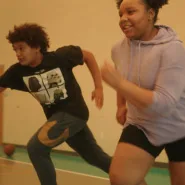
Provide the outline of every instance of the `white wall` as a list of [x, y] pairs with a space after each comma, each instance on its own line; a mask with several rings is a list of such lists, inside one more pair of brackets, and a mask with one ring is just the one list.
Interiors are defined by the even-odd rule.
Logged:
[[[110, 50], [113, 44], [123, 36], [118, 26], [118, 22], [119, 18], [114, 0], [95, 0], [91, 1], [81, 0], [72, 0], [70, 1], [56, 0], [51, 1], [47, 0], [34, 0], [30, 1], [20, 0], [8, 0], [1, 2], [0, 11], [0, 21], [1, 25], [0, 32], [0, 39], [1, 63], [7, 68], [16, 61], [15, 55], [10, 45], [5, 38], [9, 30], [15, 25], [27, 22], [35, 22], [42, 25], [46, 28], [51, 40], [51, 51], [61, 46], [70, 44], [79, 45], [84, 49], [87, 49], [93, 52], [100, 66], [106, 58], [110, 61]], [[41, 108], [38, 104], [29, 94], [9, 90], [4, 93], [4, 121], [3, 138], [4, 142], [10, 142], [18, 144], [25, 145], [33, 133], [46, 121]], [[121, 126], [118, 125], [115, 120], [116, 105], [115, 100], [115, 92], [105, 85], [104, 84], [105, 102], [103, 109], [101, 111], [97, 110], [93, 103], [91, 101], [91, 92], [93, 89], [93, 81], [85, 65], [82, 67], [77, 67], [75, 70], [76, 77], [81, 85], [84, 96], [90, 111], [90, 116], [89, 125], [93, 132], [98, 142], [109, 154], [113, 154], [118, 139], [121, 132]], [[185, 4], [184, 0], [177, 0], [169, 2], [172, 3], [161, 11], [159, 23], [173, 26], [183, 41], [185, 39], [185, 27], [183, 24], [184, 10]], [[167, 161], [166, 155], [163, 152], [157, 160], [163, 162]], [[57, 148], [65, 150], [72, 150], [65, 144]]]

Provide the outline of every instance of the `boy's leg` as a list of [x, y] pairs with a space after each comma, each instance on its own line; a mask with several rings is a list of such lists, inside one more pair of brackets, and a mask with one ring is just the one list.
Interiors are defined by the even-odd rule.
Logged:
[[67, 144], [78, 153], [84, 159], [90, 164], [99, 168], [108, 173], [109, 171], [110, 166], [111, 162], [111, 157], [106, 153], [102, 150], [102, 149], [97, 143], [92, 133], [88, 127], [87, 124], [82, 130], [66, 140]]
[[30, 140], [27, 145], [28, 154], [31, 161], [36, 171], [41, 184], [42, 185], [57, 185], [56, 178], [56, 174], [54, 166], [50, 157], [50, 154], [51, 148], [44, 145], [40, 142], [38, 138], [38, 134], [36, 133]]
[[52, 116], [38, 131], [30, 140], [28, 143], [27, 148], [30, 159], [36, 171], [38, 176], [41, 183], [41, 185], [57, 185], [56, 179], [56, 175], [54, 166], [50, 157], [50, 153], [52, 148], [62, 143], [69, 137], [80, 131], [84, 126], [85, 125], [85, 121], [83, 121], [77, 118], [66, 113], [61, 112]]

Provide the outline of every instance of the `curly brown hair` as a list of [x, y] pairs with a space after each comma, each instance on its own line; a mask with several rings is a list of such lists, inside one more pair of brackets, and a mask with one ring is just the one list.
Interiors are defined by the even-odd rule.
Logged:
[[[162, 8], [163, 5], [168, 4], [168, 0], [142, 0], [146, 6], [147, 8], [151, 8], [155, 11], [154, 24], [157, 20], [158, 14], [159, 13], [159, 9]], [[117, 7], [119, 10], [121, 3], [124, 1], [122, 0], [116, 0]]]
[[47, 33], [45, 32], [44, 27], [41, 26], [35, 23], [25, 23], [18, 26], [15, 25], [12, 31], [11, 29], [6, 37], [6, 38], [9, 42], [9, 43], [13, 44], [17, 42], [26, 42], [29, 46], [33, 48], [40, 47], [40, 52], [43, 53], [47, 51], [49, 47], [49, 38]]

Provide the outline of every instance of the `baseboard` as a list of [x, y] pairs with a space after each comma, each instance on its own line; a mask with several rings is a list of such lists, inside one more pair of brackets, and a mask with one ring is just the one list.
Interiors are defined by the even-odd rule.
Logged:
[[[79, 156], [79, 154], [73, 151], [69, 151], [63, 150], [53, 149], [54, 152], [59, 153], [66, 155], [73, 156]], [[153, 167], [162, 168], [168, 168], [168, 163], [160, 162], [155, 162], [153, 166]], [[24, 145], [13, 144], [17, 147], [26, 149], [26, 146]], [[3, 145], [10, 144], [8, 143], [3, 143]]]
[[[79, 154], [73, 151], [60, 150], [56, 149], [52, 149], [52, 151], [54, 151], [56, 153], [61, 153], [65, 155], [75, 156], [79, 156]], [[24, 145], [15, 144], [11, 143], [4, 143], [3, 141], [2, 145], [12, 144], [16, 147], [26, 149], [26, 146]]]
[[168, 163], [160, 162], [155, 162], [153, 166], [159, 168], [168, 168]]

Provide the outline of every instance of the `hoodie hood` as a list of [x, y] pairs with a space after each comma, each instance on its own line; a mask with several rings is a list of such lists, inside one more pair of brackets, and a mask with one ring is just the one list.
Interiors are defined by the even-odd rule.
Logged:
[[[181, 39], [180, 41], [177, 35], [173, 29], [167, 26], [161, 25], [155, 25], [158, 29], [158, 33], [154, 36], [152, 40], [147, 41], [135, 40], [131, 40], [127, 38], [125, 38], [121, 40], [114, 45], [112, 49], [112, 58], [114, 62], [117, 69], [120, 73], [122, 75], [128, 80], [131, 80], [133, 75], [131, 74], [137, 74], [138, 80], [134, 82], [140, 86], [140, 80], [141, 66], [145, 64], [144, 60], [147, 60], [147, 58], [152, 56], [152, 60], [159, 60], [158, 54], [160, 53], [155, 52], [159, 50], [162, 52], [166, 50], [171, 43], [182, 44], [182, 43]], [[149, 48], [157, 48], [153, 50]], [[133, 70], [133, 68], [135, 69], [137, 70]]]
[[154, 45], [167, 43], [173, 41], [177, 41], [181, 42], [178, 37], [174, 30], [173, 31], [170, 27], [161, 25], [156, 25], [155, 28], [156, 26], [159, 30], [157, 34], [153, 39], [148, 41], [132, 40], [130, 41], [134, 44], [135, 42], [136, 44], [139, 43], [145, 45]]
[[130, 63], [129, 67], [130, 69], [127, 76], [127, 79], [130, 79], [130, 76], [132, 72], [133, 58], [134, 53], [133, 50], [134, 46], [136, 48], [138, 48], [138, 54], [139, 54], [137, 71], [138, 75], [138, 83], [137, 83], [140, 87], [140, 71], [142, 63], [141, 58], [141, 46], [145, 46], [160, 45], [175, 41], [180, 42], [181, 42], [178, 37], [176, 33], [169, 27], [161, 25], [158, 25], [156, 26], [159, 30], [157, 34], [153, 39], [148, 41], [134, 40], [129, 40], [128, 38], [128, 42], [130, 42]]

